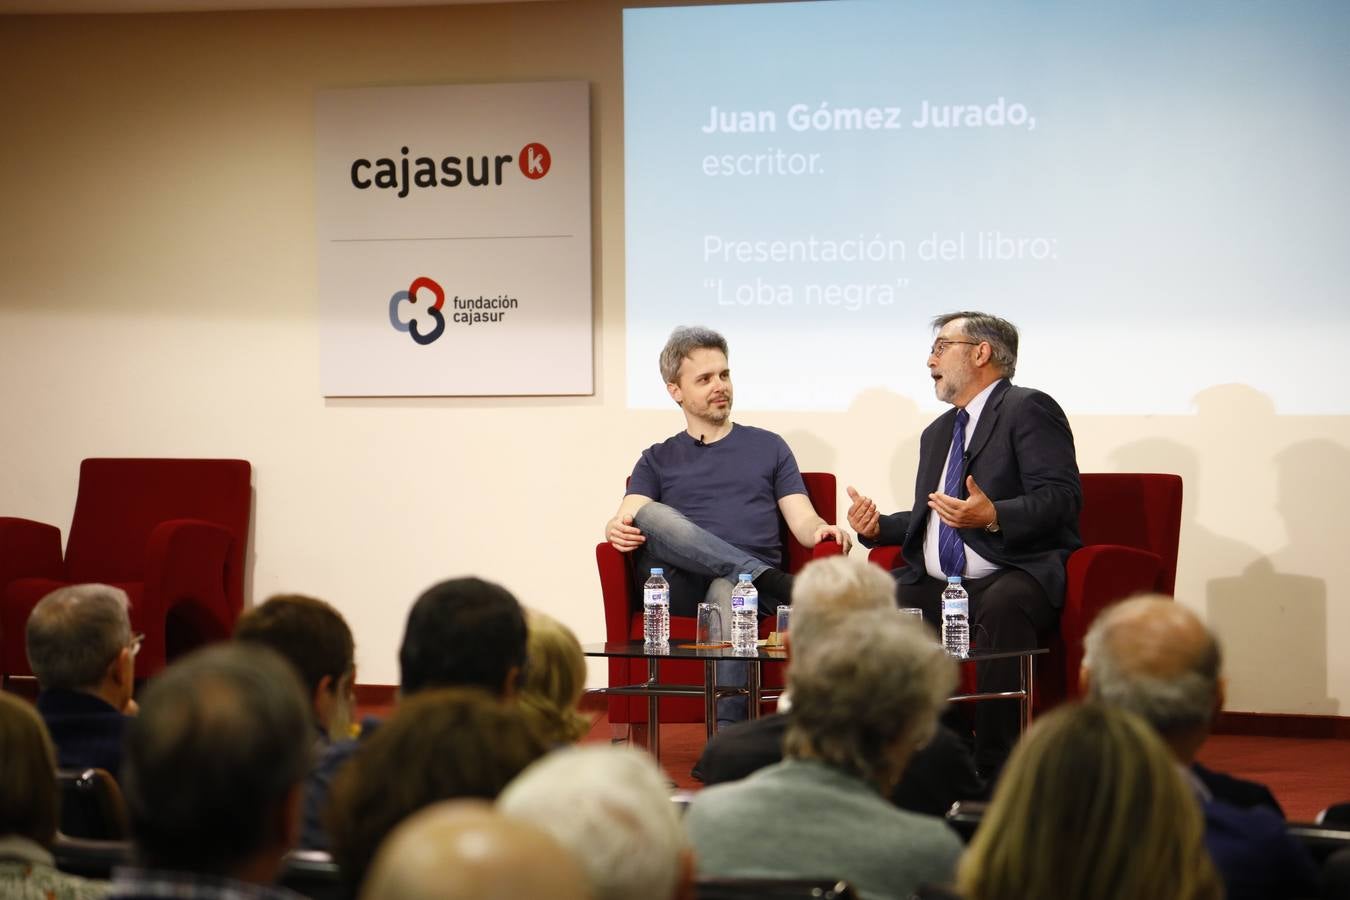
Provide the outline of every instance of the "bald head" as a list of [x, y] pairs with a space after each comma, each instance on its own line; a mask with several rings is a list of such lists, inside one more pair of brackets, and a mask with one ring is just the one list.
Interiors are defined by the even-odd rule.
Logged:
[[1221, 649], [1215, 636], [1191, 610], [1165, 597], [1146, 596], [1116, 604], [1097, 618], [1085, 638], [1084, 677], [1091, 698], [1138, 713], [1166, 738], [1206, 732], [1221, 702]]
[[577, 862], [552, 838], [532, 825], [503, 816], [486, 803], [471, 801], [450, 801], [433, 805], [410, 817], [390, 834], [378, 853], [361, 895], [362, 900], [509, 900], [521, 897], [550, 897], [559, 900], [587, 900], [586, 877]]

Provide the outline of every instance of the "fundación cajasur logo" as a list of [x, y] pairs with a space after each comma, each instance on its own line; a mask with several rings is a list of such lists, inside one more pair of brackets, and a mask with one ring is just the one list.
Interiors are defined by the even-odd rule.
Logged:
[[[445, 291], [439, 283], [425, 275], [413, 280], [407, 289], [398, 291], [391, 296], [388, 309], [390, 323], [395, 330], [409, 334], [418, 345], [430, 345], [445, 333], [446, 319], [442, 310], [445, 300]], [[475, 297], [453, 296], [452, 321], [458, 326], [487, 325], [505, 322], [508, 312], [519, 308], [518, 298], [504, 294], [489, 296], [481, 294]], [[427, 333], [423, 333], [415, 316], [417, 309], [424, 309], [434, 322], [434, 327]], [[419, 302], [419, 290], [429, 291], [434, 300], [429, 306]], [[414, 316], [405, 322], [400, 319], [400, 309], [406, 302]]]

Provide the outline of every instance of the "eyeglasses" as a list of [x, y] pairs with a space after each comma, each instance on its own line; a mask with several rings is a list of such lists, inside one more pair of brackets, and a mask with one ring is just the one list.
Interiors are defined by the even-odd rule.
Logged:
[[958, 344], [963, 345], [978, 346], [980, 342], [956, 340], [944, 339], [939, 339], [934, 342], [930, 349], [930, 355], [941, 358], [946, 351], [950, 346]]
[[140, 651], [143, 642], [146, 636], [144, 633], [138, 633], [133, 635], [127, 649], [128, 649], [132, 658], [136, 657]]

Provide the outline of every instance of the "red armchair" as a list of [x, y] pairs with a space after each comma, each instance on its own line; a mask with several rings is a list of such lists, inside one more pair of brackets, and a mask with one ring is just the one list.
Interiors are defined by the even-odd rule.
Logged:
[[[642, 638], [641, 599], [634, 597], [630, 554], [621, 553], [604, 541], [596, 546], [596, 558], [604, 604], [607, 641], [621, 642]], [[836, 480], [832, 473], [805, 472], [803, 476], [810, 500], [817, 513], [828, 523], [834, 523], [836, 514]], [[843, 548], [832, 542], [824, 542], [815, 548], [807, 548], [793, 539], [784, 522], [780, 522], [784, 545], [787, 549], [787, 571], [795, 573], [813, 558], [839, 554]], [[697, 698], [662, 698], [660, 705], [660, 722], [703, 722], [703, 701]], [[609, 720], [611, 724], [646, 723], [646, 700], [638, 697], [609, 697]], [[703, 668], [700, 662], [662, 662], [659, 668], [659, 681], [665, 684], [703, 684]], [[647, 661], [614, 659], [609, 661], [611, 686], [641, 683], [647, 679]], [[695, 620], [691, 617], [671, 616], [671, 641], [692, 641], [695, 636]], [[782, 687], [783, 666], [764, 666], [764, 687]], [[771, 618], [761, 622], [761, 636], [767, 636], [774, 624]]]
[[61, 551], [59, 528], [25, 519], [0, 517], [0, 676], [31, 675], [25, 649], [25, 625], [34, 606], [49, 592], [66, 584], [100, 582], [118, 586], [129, 593], [132, 629], [146, 635], [136, 662], [137, 677], [147, 677], [164, 667], [169, 657], [203, 643], [228, 637], [242, 606], [244, 561], [251, 514], [251, 467], [247, 461], [224, 459], [87, 459], [82, 462], [76, 504], [64, 558]]
[[[1079, 693], [1078, 675], [1083, 655], [1083, 639], [1093, 620], [1104, 608], [1135, 593], [1154, 592], [1170, 596], [1174, 592], [1181, 520], [1182, 479], [1174, 474], [1094, 473], [1081, 475], [1083, 499], [1079, 530], [1085, 545], [1071, 555], [1066, 566], [1067, 584], [1059, 631], [1048, 640], [1049, 653], [1036, 659], [1035, 709], [1038, 714]], [[900, 566], [900, 547], [876, 547], [869, 556], [870, 561], [890, 570]]]

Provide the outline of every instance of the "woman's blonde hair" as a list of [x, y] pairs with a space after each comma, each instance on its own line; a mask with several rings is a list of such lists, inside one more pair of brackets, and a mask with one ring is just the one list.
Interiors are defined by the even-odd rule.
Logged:
[[552, 617], [535, 609], [527, 612], [527, 645], [525, 670], [518, 701], [521, 708], [543, 738], [551, 744], [574, 743], [586, 734], [590, 727], [590, 721], [578, 711], [577, 707], [585, 688], [587, 669], [579, 641], [570, 629]]
[[958, 869], [957, 888], [966, 900], [1128, 900], [1145, 897], [1166, 897], [1178, 900], [1219, 900], [1224, 890], [1204, 844], [1204, 827], [1198, 801], [1184, 781], [1174, 758], [1146, 723], [1131, 713], [1097, 704], [1077, 704], [1054, 711], [1038, 722], [1016, 746], [989, 808]]
[[0, 835], [18, 835], [50, 847], [57, 831], [58, 801], [54, 751], [45, 725], [31, 704], [0, 691], [0, 763], [5, 773], [0, 786]]

